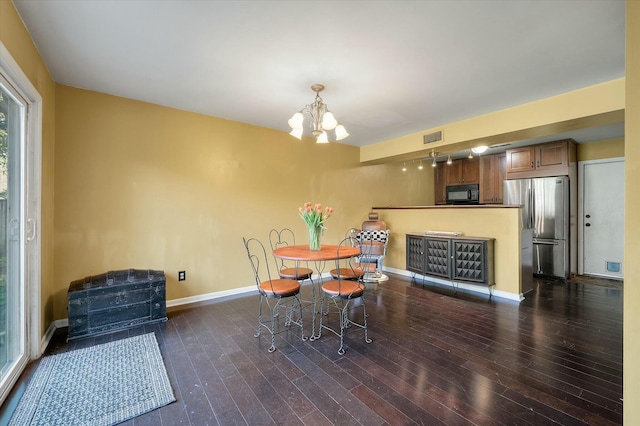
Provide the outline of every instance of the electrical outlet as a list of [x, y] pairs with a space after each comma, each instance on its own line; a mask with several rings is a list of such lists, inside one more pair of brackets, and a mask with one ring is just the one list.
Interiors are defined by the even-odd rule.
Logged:
[[179, 271], [178, 274], [178, 281], [185, 281], [186, 279], [186, 271]]

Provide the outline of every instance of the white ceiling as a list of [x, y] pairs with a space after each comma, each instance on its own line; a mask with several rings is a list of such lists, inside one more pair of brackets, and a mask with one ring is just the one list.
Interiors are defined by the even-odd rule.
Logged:
[[[332, 1], [110, 0], [13, 0], [54, 80], [58, 83], [286, 131], [289, 117], [314, 99], [311, 84], [324, 83], [323, 99], [351, 135], [343, 143], [362, 146], [625, 76], [625, 2], [621, 0], [539, 0]], [[577, 142], [622, 136], [623, 126], [619, 125], [578, 133]]]

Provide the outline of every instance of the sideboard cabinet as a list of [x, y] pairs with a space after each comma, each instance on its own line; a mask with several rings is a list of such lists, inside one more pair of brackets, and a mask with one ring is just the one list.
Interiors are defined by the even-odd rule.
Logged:
[[417, 233], [406, 234], [406, 269], [427, 276], [431, 276], [458, 282], [490, 286], [494, 286], [494, 267], [493, 263], [494, 239], [490, 238], [458, 236], [454, 237], [428, 235]]

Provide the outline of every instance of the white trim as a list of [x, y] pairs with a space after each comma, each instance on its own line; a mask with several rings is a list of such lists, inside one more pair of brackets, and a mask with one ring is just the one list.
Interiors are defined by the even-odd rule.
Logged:
[[[26, 157], [27, 165], [25, 176], [27, 187], [25, 193], [23, 222], [32, 215], [31, 219], [35, 221], [35, 236], [31, 242], [25, 242], [23, 264], [27, 266], [23, 271], [25, 279], [25, 285], [24, 289], [26, 316], [25, 356], [21, 358], [12, 376], [7, 378], [7, 391], [12, 388], [19, 376], [26, 366], [28, 359], [37, 359], [43, 351], [41, 344], [41, 247], [39, 227], [41, 218], [41, 162], [42, 140], [42, 97], [0, 40], [0, 69], [5, 79], [9, 81], [12, 87], [26, 102], [27, 123], [26, 134], [27, 141], [25, 153], [33, 153], [33, 158]], [[4, 401], [6, 394], [2, 393], [0, 397], [0, 401]], [[24, 236], [24, 223], [21, 227]]]
[[176, 299], [169, 300], [166, 304], [167, 307], [172, 307], [201, 302], [209, 301], [225, 297], [242, 295], [253, 292], [257, 292], [256, 285], [245, 287], [222, 291], [203, 294], [199, 295]]
[[[481, 285], [477, 285], [458, 282], [455, 282], [457, 288], [467, 290], [472, 292], [500, 298], [518, 302], [521, 302], [524, 298], [523, 294], [518, 294], [494, 289], [490, 292], [488, 287]], [[419, 277], [427, 282], [431, 282], [440, 284], [449, 285], [453, 287], [454, 281], [446, 280], [430, 276], [425, 276], [405, 270], [388, 267], [384, 267], [383, 270], [400, 275], [411, 277]]]
[[[578, 209], [577, 232], [577, 275], [584, 275], [584, 203], [585, 199], [584, 176], [584, 169], [586, 165], [614, 162], [625, 162], [625, 157], [613, 157], [603, 159], [580, 161], [578, 163]], [[614, 277], [606, 276], [602, 276], [611, 279]]]

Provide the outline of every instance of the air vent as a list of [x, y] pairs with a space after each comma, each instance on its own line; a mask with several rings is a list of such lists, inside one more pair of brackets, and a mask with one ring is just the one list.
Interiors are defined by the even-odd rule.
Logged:
[[423, 136], [423, 143], [426, 144], [441, 141], [442, 139], [442, 131], [438, 131], [438, 132], [431, 133]]

